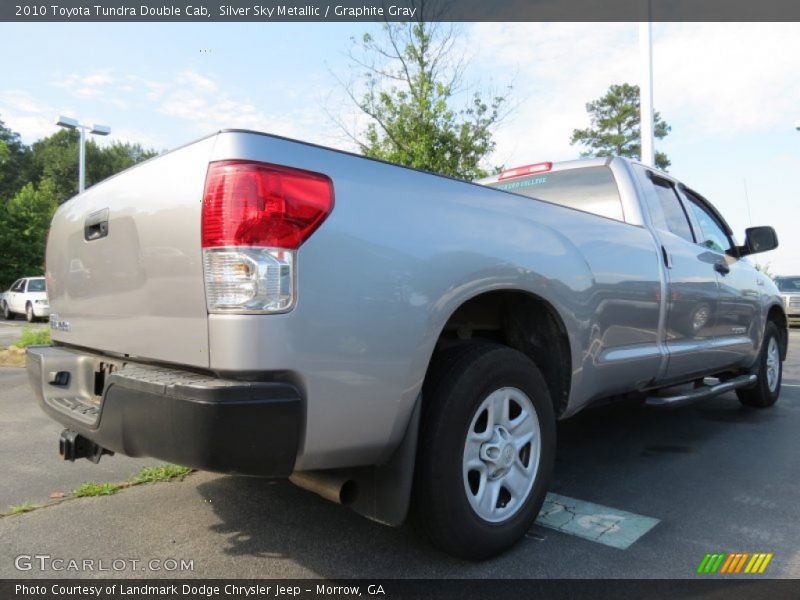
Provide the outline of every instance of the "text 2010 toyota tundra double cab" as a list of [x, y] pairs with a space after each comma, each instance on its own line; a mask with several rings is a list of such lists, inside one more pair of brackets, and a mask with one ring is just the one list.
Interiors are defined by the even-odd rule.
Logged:
[[63, 457], [97, 459], [106, 452], [153, 457], [212, 471], [286, 478], [384, 523], [400, 524], [412, 499], [433, 542], [450, 553], [476, 560], [508, 549], [530, 527], [543, 503], [554, 464], [556, 422], [601, 399], [636, 394], [650, 405], [677, 406], [734, 389], [744, 405], [767, 408], [778, 399], [787, 344], [787, 320], [778, 290], [744, 258], [778, 245], [772, 227], [751, 228], [739, 246], [724, 219], [704, 197], [665, 174], [621, 158], [530, 164], [472, 184], [257, 132], [229, 129], [146, 162], [97, 185], [60, 206], [53, 220], [45, 258], [54, 345], [28, 349], [28, 373], [43, 410], [66, 427], [59, 444]]

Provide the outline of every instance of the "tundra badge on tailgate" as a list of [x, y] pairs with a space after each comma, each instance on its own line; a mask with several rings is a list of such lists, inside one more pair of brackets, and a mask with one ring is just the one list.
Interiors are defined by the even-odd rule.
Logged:
[[49, 318], [50, 328], [53, 330], [68, 332], [70, 331], [70, 323], [65, 320], [60, 320], [58, 314], [52, 313]]

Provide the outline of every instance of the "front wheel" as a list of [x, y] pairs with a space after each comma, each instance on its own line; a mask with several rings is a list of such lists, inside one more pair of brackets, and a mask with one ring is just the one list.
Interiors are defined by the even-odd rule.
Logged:
[[2, 314], [4, 319], [6, 320], [10, 320], [14, 318], [13, 314], [9, 309], [7, 304], [4, 300], [2, 303]]
[[548, 488], [555, 456], [555, 417], [547, 386], [536, 365], [525, 355], [507, 347], [485, 342], [472, 342], [445, 352], [435, 360], [423, 389], [423, 414], [415, 486], [416, 511], [434, 544], [453, 555], [472, 560], [491, 558], [512, 546], [531, 527], [541, 508]]
[[737, 390], [737, 395], [742, 405], [764, 408], [774, 405], [779, 397], [782, 379], [782, 363], [780, 354], [779, 333], [776, 325], [769, 320], [766, 325], [762, 347], [756, 366], [757, 381], [753, 387]]

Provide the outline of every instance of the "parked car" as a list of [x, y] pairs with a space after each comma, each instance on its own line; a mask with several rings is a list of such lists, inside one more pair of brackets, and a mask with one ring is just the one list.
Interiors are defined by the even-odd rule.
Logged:
[[780, 276], [775, 278], [775, 282], [784, 300], [786, 310], [788, 319], [790, 325], [800, 325], [800, 276]]
[[[107, 452], [154, 457], [206, 470], [287, 478], [380, 522], [396, 525], [404, 521], [412, 497], [423, 525], [436, 545], [462, 558], [481, 559], [498, 554], [521, 538], [536, 518], [548, 490], [556, 452], [556, 422], [602, 400], [628, 394], [646, 397], [648, 406], [679, 406], [734, 390], [744, 405], [766, 409], [778, 400], [788, 339], [786, 313], [775, 283], [755, 269], [746, 256], [778, 246], [772, 227], [751, 227], [740, 245], [713, 204], [669, 175], [623, 158], [606, 158], [528, 165], [473, 184], [271, 135], [231, 129], [142, 163], [61, 204], [53, 219], [46, 252], [53, 346], [28, 349], [28, 373], [42, 409], [66, 427], [59, 441], [62, 457], [98, 459]], [[690, 390], [669, 394], [665, 389], [684, 382]]]
[[36, 319], [49, 317], [50, 311], [45, 281], [45, 277], [27, 277], [20, 279], [13, 283], [0, 300], [0, 310], [5, 320], [14, 319], [16, 315], [24, 315], [29, 323]]

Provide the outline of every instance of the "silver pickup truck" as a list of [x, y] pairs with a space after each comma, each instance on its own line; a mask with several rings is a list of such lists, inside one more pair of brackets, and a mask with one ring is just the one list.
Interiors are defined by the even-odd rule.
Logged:
[[538, 164], [507, 170], [476, 185], [296, 141], [250, 131], [226, 130], [153, 159], [102, 182], [60, 206], [53, 220], [45, 258], [53, 345], [28, 349], [28, 373], [42, 409], [65, 426], [58, 445], [67, 460], [113, 453], [153, 457], [211, 471], [286, 478], [383, 523], [397, 525], [405, 520], [411, 502], [435, 545], [470, 560], [491, 557], [512, 545], [531, 526], [543, 503], [554, 465], [556, 423], [597, 401], [632, 396], [652, 406], [678, 406], [734, 390], [745, 406], [768, 407], [778, 399], [787, 344], [787, 320], [779, 291], [745, 256], [777, 247], [772, 227], [750, 228], [740, 246], [723, 218], [704, 197], [666, 174], [621, 158]]

